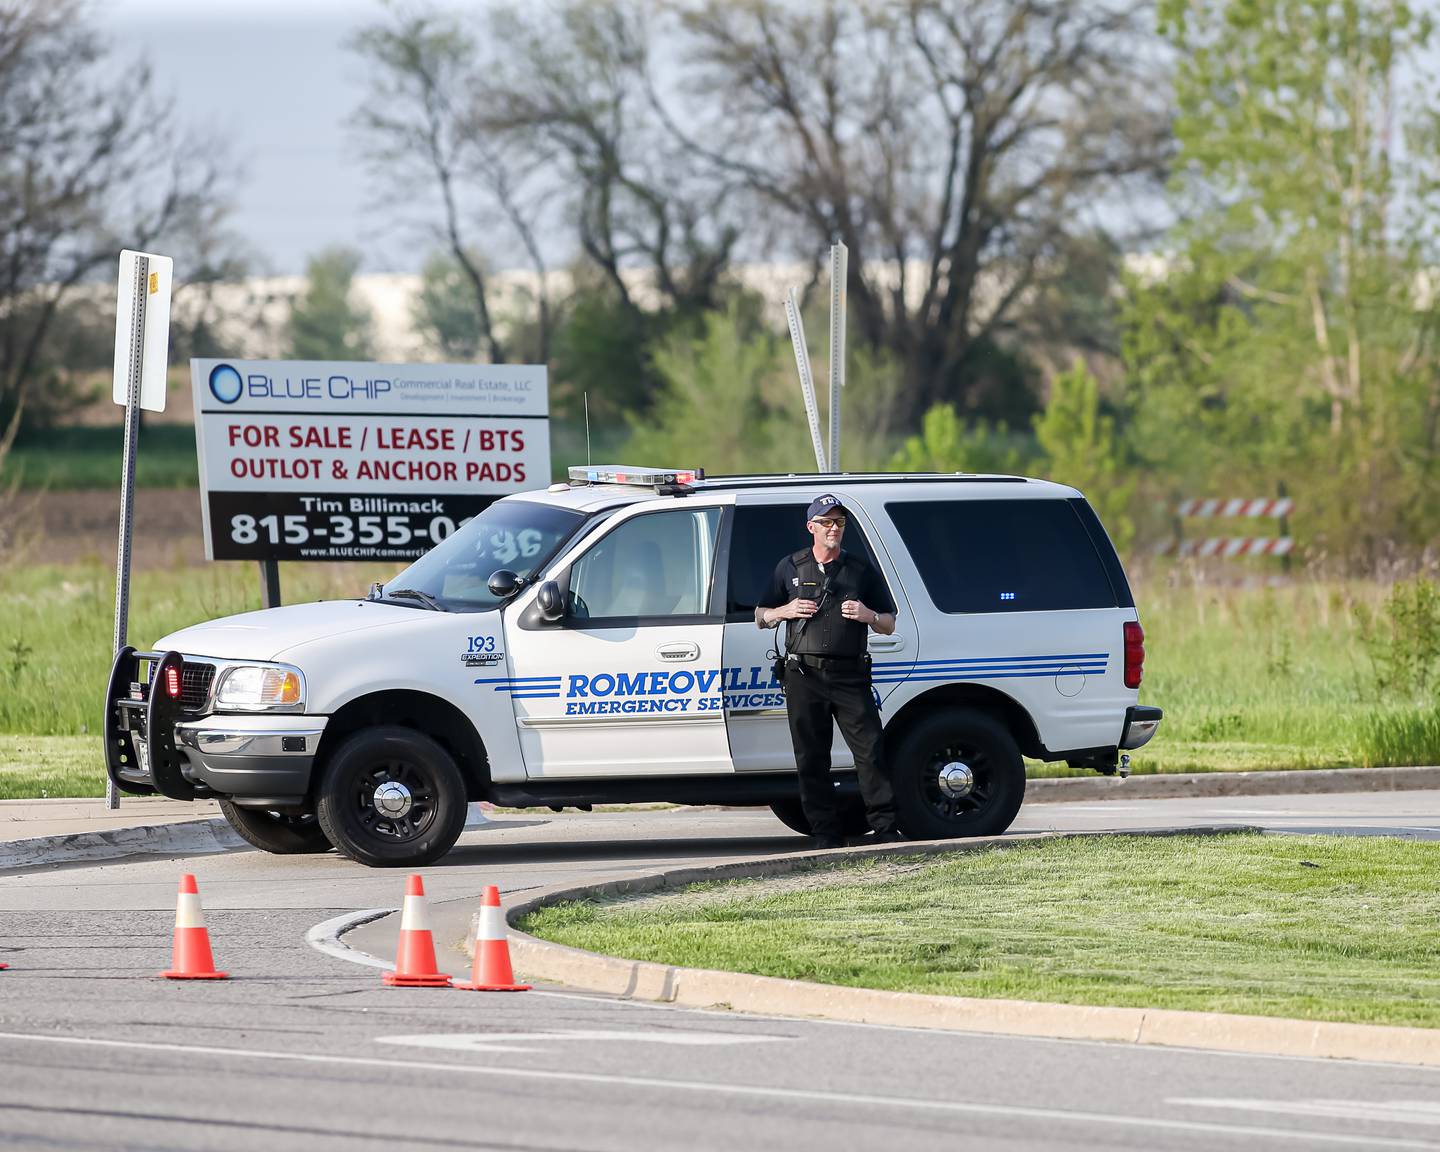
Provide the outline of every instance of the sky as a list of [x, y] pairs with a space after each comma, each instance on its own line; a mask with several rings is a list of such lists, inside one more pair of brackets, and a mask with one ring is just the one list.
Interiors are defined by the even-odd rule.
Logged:
[[227, 143], [227, 190], [234, 205], [231, 225], [249, 247], [257, 273], [303, 273], [307, 255], [337, 243], [364, 253], [363, 271], [416, 271], [424, 251], [391, 228], [381, 230], [387, 214], [369, 187], [368, 173], [346, 122], [366, 95], [363, 62], [343, 45], [355, 31], [385, 15], [379, 0], [104, 0], [91, 8], [94, 18], [111, 39], [118, 62], [144, 55], [152, 63], [157, 89], [174, 98], [181, 122]]

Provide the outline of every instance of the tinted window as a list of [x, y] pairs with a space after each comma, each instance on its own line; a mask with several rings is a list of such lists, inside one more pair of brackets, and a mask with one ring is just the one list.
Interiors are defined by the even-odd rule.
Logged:
[[[811, 540], [806, 528], [807, 502], [792, 504], [758, 505], [737, 505], [731, 538], [727, 614], [729, 620], [753, 620], [754, 608], [768, 587], [776, 566], [782, 558], [808, 545]], [[842, 543], [842, 549], [861, 556], [879, 570], [859, 522], [853, 517], [848, 520]]]
[[528, 501], [511, 500], [494, 503], [390, 581], [386, 588], [419, 590], [431, 594], [451, 610], [490, 610], [500, 603], [487, 589], [488, 578], [499, 569], [509, 569], [528, 580], [584, 520], [580, 513]]
[[976, 613], [1116, 607], [1117, 601], [1094, 543], [1068, 500], [958, 500], [887, 503], [887, 509], [914, 561], [933, 603], [945, 613]]
[[720, 513], [718, 507], [640, 515], [620, 525], [575, 562], [569, 578], [570, 606], [573, 615], [583, 620], [705, 615], [708, 607]]

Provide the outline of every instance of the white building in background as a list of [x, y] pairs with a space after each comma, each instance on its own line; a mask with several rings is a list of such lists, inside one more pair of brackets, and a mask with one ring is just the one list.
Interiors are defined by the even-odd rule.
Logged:
[[[177, 285], [173, 314], [176, 323], [191, 324], [198, 309], [207, 308], [224, 353], [239, 358], [281, 358], [286, 352], [286, 326], [293, 301], [307, 289], [304, 276], [284, 276], [202, 286]], [[436, 357], [414, 324], [415, 302], [422, 286], [419, 274], [376, 273], [356, 275], [352, 283], [352, 302], [369, 310], [373, 320], [372, 337], [375, 359], [383, 361], [422, 361]], [[744, 286], [774, 304], [776, 330], [785, 328], [783, 305], [790, 286], [807, 284], [815, 270], [803, 263], [735, 265], [730, 272]], [[540, 278], [533, 271], [513, 270], [489, 274], [487, 281], [491, 307], [502, 326], [510, 319], [533, 316]], [[925, 261], [910, 261], [906, 268], [906, 298], [912, 308], [920, 303], [929, 269]], [[651, 273], [637, 269], [625, 278], [633, 296], [642, 307], [657, 303]], [[563, 301], [574, 287], [574, 276], [566, 269], [547, 274], [551, 303]], [[879, 284], [889, 294], [898, 282], [898, 266], [892, 262], [878, 267]], [[828, 291], [828, 266], [821, 266], [820, 290]]]

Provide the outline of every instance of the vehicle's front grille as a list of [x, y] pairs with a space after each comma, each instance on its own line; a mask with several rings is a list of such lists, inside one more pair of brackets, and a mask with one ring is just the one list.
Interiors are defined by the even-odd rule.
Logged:
[[182, 665], [181, 681], [182, 685], [181, 702], [183, 709], [189, 711], [202, 710], [208, 702], [211, 685], [215, 674], [215, 666], [212, 664], [187, 662]]

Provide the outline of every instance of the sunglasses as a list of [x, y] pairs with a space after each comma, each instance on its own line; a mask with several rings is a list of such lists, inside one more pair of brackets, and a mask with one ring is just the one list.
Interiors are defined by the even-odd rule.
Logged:
[[847, 519], [844, 515], [831, 518], [815, 518], [811, 522], [827, 530], [833, 527], [846, 527]]

